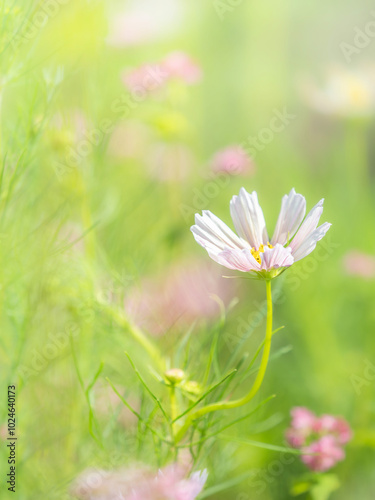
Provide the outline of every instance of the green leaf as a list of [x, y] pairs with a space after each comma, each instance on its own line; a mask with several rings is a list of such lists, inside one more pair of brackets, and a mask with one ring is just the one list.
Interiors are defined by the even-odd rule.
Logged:
[[107, 376], [106, 378], [107, 382], [108, 382], [113, 390], [127, 408], [156, 436], [163, 441], [171, 445], [173, 444], [165, 438], [149, 425], [147, 421], [134, 409], [132, 407], [121, 394], [120, 394], [111, 381]]
[[328, 500], [332, 493], [340, 487], [340, 483], [338, 477], [334, 474], [324, 474], [319, 476], [317, 484], [316, 484], [311, 488], [310, 492], [313, 500]]
[[217, 348], [219, 333], [220, 333], [220, 329], [218, 328], [214, 336], [211, 346], [209, 354], [205, 373], [203, 379], [202, 385], [206, 385], [208, 380], [213, 359]]
[[311, 482], [307, 481], [297, 481], [292, 487], [290, 491], [291, 495], [294, 496], [298, 496], [309, 491], [311, 487]]
[[199, 499], [202, 499], [218, 493], [222, 491], [230, 488], [240, 483], [249, 477], [249, 472], [245, 473], [232, 479], [230, 479], [224, 482], [207, 489], [204, 491], [199, 495]]
[[180, 448], [189, 447], [197, 445], [202, 443], [208, 439], [215, 436], [219, 434], [223, 431], [236, 424], [248, 418], [258, 411], [264, 404], [275, 397], [275, 395], [271, 395], [260, 403], [260, 404], [250, 412], [243, 416], [230, 422], [230, 423], [222, 427], [216, 431], [212, 433], [207, 435], [202, 439], [198, 441], [190, 443], [186, 445], [181, 445]]
[[291, 448], [261, 442], [250, 440], [246, 438], [241, 439], [233, 436], [221, 435], [219, 438], [242, 444], [246, 444], [252, 446], [269, 450], [274, 451], [285, 452], [297, 455], [301, 455], [301, 451]]
[[132, 360], [130, 356], [126, 351], [125, 353], [132, 367], [140, 381], [143, 386], [150, 395], [152, 398], [156, 403], [161, 411], [167, 422], [170, 425], [171, 421], [169, 417], [165, 411], [159, 399], [156, 395], [153, 394], [153, 393], [146, 383], [143, 379]]
[[172, 423], [176, 422], [178, 420], [187, 414], [203, 400], [213, 391], [223, 383], [237, 371], [236, 369], [235, 369], [230, 372], [222, 379], [217, 383], [210, 387], [196, 402], [188, 408], [182, 413], [173, 420]]

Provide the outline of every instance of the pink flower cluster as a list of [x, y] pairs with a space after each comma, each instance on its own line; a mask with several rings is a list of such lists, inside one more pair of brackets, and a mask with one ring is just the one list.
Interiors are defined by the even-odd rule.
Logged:
[[195, 500], [203, 488], [207, 479], [207, 470], [192, 473], [187, 479], [184, 468], [177, 465], [171, 465], [160, 470], [156, 475], [143, 467], [139, 467], [131, 469], [125, 469], [111, 472], [96, 470], [88, 470], [81, 475], [73, 486], [71, 493], [77, 498], [83, 500]]
[[323, 415], [319, 417], [306, 408], [302, 407], [296, 407], [291, 410], [292, 421], [291, 426], [286, 432], [286, 438], [290, 446], [299, 449], [303, 452], [302, 459], [303, 462], [310, 470], [323, 472], [333, 467], [337, 462], [342, 461], [345, 457], [345, 453], [343, 447], [352, 437], [352, 432], [348, 423], [342, 418], [329, 415]]
[[158, 63], [145, 64], [123, 74], [122, 80], [129, 91], [140, 93], [150, 93], [164, 87], [167, 82], [173, 80], [179, 80], [189, 85], [195, 84], [201, 79], [202, 73], [201, 69], [195, 61], [187, 54], [181, 51], [176, 51], [165, 56], [163, 60]]

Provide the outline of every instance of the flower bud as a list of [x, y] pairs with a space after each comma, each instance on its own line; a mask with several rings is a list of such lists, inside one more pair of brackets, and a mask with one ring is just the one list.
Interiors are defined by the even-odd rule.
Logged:
[[182, 382], [182, 381], [185, 377], [185, 374], [183, 370], [177, 368], [173, 368], [166, 371], [165, 374], [166, 379], [173, 385], [176, 385]]

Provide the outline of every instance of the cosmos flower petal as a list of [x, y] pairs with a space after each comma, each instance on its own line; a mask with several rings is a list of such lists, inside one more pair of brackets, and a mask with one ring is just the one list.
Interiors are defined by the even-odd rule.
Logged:
[[317, 227], [321, 216], [323, 211], [323, 205], [324, 199], [322, 199], [314, 206], [306, 217], [289, 246], [291, 247], [293, 255], [301, 245], [304, 241]]
[[295, 262], [305, 257], [311, 253], [315, 249], [317, 242], [321, 240], [325, 235], [331, 226], [331, 224], [326, 222], [314, 230], [309, 235], [302, 243], [293, 253], [294, 260]]
[[249, 249], [234, 249], [227, 247], [222, 252], [216, 253], [208, 252], [211, 258], [220, 264], [230, 269], [234, 270], [238, 270], [244, 272], [255, 271], [259, 271], [261, 268], [258, 262], [254, 258], [251, 253]]
[[285, 195], [282, 199], [281, 210], [278, 218], [273, 236], [271, 241], [272, 245], [276, 245], [278, 243], [284, 245], [293, 237], [300, 225], [305, 215], [306, 209], [306, 200], [301, 194], [297, 194], [293, 188], [288, 195]]
[[249, 242], [252, 247], [258, 248], [262, 244], [267, 244], [268, 238], [264, 216], [258, 201], [257, 194], [255, 191], [250, 194], [242, 187], [240, 190], [239, 196], [234, 196], [230, 203], [230, 210], [232, 219], [236, 230], [240, 237]]
[[264, 270], [276, 269], [282, 267], [288, 267], [292, 265], [294, 261], [290, 248], [284, 248], [281, 244], [277, 244], [272, 248], [265, 247], [264, 252], [261, 256], [262, 262], [261, 269]]
[[200, 245], [208, 250], [209, 249], [213, 251], [220, 251], [227, 247], [232, 248], [243, 248], [248, 246], [246, 242], [242, 240], [223, 222], [217, 217], [209, 211], [203, 211], [203, 215], [196, 214], [195, 218], [196, 224], [191, 227], [191, 230], [196, 240]]

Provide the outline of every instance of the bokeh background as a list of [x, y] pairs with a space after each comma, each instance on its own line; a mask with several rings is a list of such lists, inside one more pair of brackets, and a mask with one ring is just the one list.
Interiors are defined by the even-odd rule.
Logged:
[[[375, 35], [375, 15], [371, 1], [341, 2], [267, 0], [263, 2], [224, 0], [195, 3], [182, 0], [95, 1], [77, 0], [34, 2], [4, 0], [0, 8], [0, 96], [1, 100], [0, 259], [2, 422], [6, 422], [6, 384], [17, 384], [17, 499], [69, 499], [73, 479], [87, 467], [114, 468], [136, 461], [159, 467], [150, 438], [140, 439], [141, 431], [132, 415], [121, 406], [106, 382], [106, 376], [140, 409], [147, 405], [146, 397], [124, 353], [128, 351], [146, 380], [160, 396], [164, 392], [155, 375], [159, 368], [130, 336], [126, 323], [115, 321], [112, 310], [120, 311], [154, 340], [171, 364], [186, 368], [192, 380], [202, 383], [212, 340], [219, 330], [215, 374], [235, 366], [246, 352], [251, 358], [264, 334], [265, 287], [259, 282], [221, 277], [230, 273], [209, 260], [190, 233], [195, 213], [208, 208], [230, 225], [229, 200], [241, 187], [258, 192], [271, 235], [283, 195], [293, 187], [307, 198], [309, 208], [325, 197], [324, 221], [332, 222], [332, 228], [313, 254], [275, 281], [275, 326], [286, 326], [274, 339], [272, 362], [257, 402], [274, 393], [278, 396], [254, 415], [209, 444], [198, 459], [195, 468], [208, 468], [207, 499], [292, 499], [291, 487], [307, 472], [297, 457], [285, 464], [279, 451], [252, 446], [246, 439], [283, 447], [291, 407], [304, 405], [319, 413], [345, 416], [355, 432], [345, 459], [333, 471], [341, 485], [330, 499], [373, 499], [375, 492], [373, 469], [375, 438], [374, 414], [375, 352], [374, 328], [375, 270], [375, 216], [374, 193]], [[2, 444], [1, 470], [6, 471], [6, 449]], [[239, 395], [245, 391], [248, 379], [236, 389]], [[190, 352], [185, 344], [189, 332]]]

